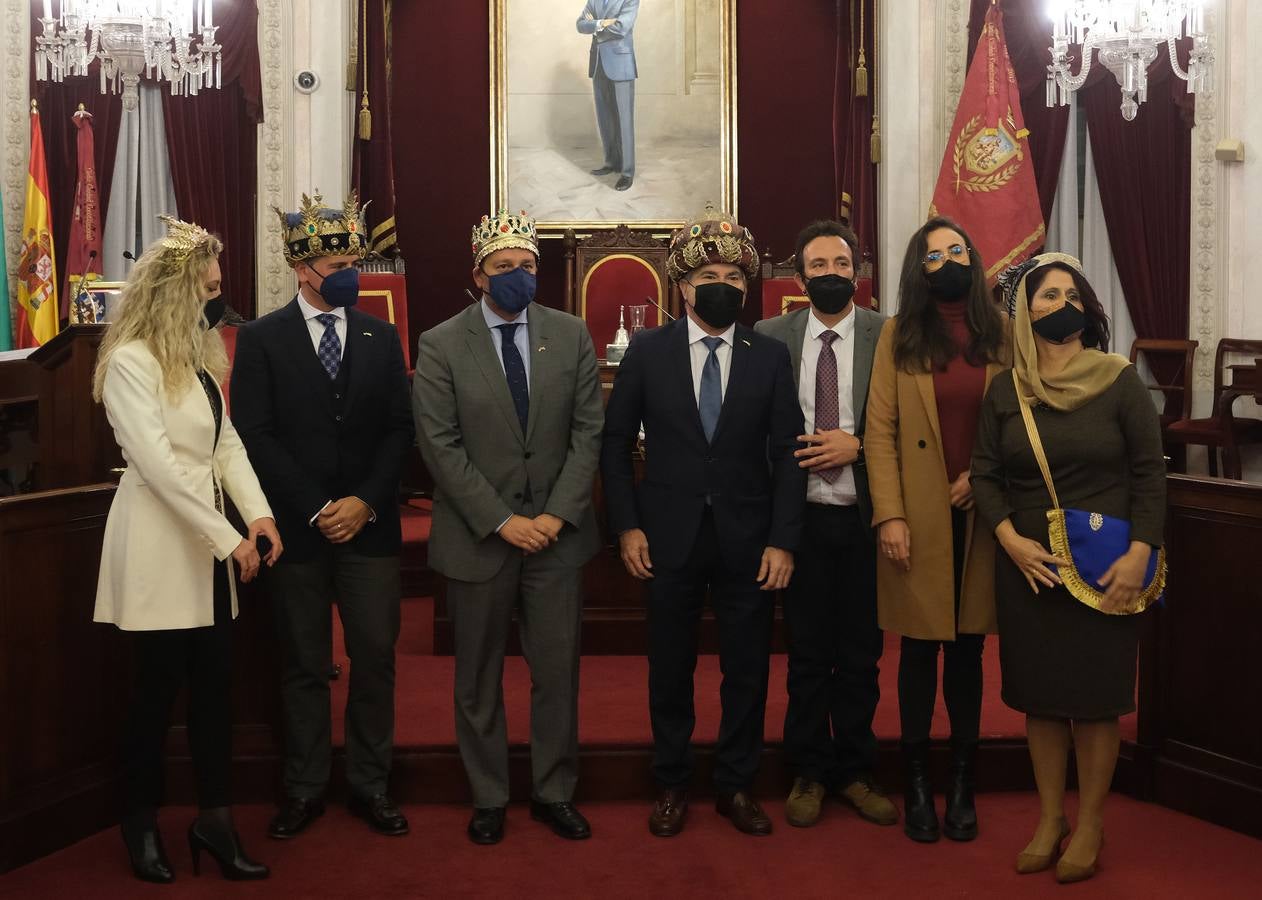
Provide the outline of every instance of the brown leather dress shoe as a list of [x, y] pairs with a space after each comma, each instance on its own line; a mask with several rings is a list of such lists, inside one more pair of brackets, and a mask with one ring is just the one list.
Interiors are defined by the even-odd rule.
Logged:
[[662, 788], [659, 793], [649, 820], [649, 829], [652, 835], [663, 837], [671, 837], [680, 833], [683, 829], [688, 804], [686, 790], [678, 788]]
[[716, 811], [730, 820], [739, 831], [756, 836], [766, 836], [772, 833], [772, 822], [751, 795], [743, 791], [732, 794], [719, 794], [716, 803]]

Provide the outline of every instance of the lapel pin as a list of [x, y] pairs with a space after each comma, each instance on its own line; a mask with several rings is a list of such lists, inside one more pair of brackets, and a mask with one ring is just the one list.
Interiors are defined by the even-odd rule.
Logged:
[[546, 346], [541, 344], [538, 348], [538, 352], [542, 352], [546, 351]]
[[742, 339], [742, 343], [746, 345], [747, 347], [752, 346], [750, 342], [751, 341], [745, 340], [747, 339]]
[[372, 337], [374, 333], [365, 331], [366, 332], [362, 332], [362, 335], [366, 337]]

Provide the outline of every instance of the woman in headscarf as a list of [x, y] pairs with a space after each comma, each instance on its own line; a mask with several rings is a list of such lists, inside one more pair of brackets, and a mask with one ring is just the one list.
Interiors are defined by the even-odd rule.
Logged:
[[[229, 367], [223, 341], [215, 328], [225, 309], [218, 258], [223, 244], [199, 226], [165, 217], [169, 235], [149, 247], [137, 261], [122, 292], [120, 313], [101, 344], [93, 388], [94, 400], [101, 401], [127, 464], [106, 523], [94, 619], [132, 633], [136, 678], [124, 739], [125, 807], [121, 830], [135, 876], [145, 881], [167, 883], [175, 878], [155, 821], [163, 790], [163, 757], [171, 705], [183, 685], [188, 684], [188, 731], [195, 771], [199, 812], [187, 833], [196, 873], [202, 849], [217, 860], [225, 877], [235, 880], [265, 878], [269, 869], [247, 858], [232, 822], [230, 790], [232, 736], [231, 625], [237, 609], [232, 563], [237, 564], [242, 582], [252, 581], [262, 564], [256, 540], [265, 536], [272, 545], [265, 562], [273, 565], [283, 549], [270, 509], [231, 421], [226, 417], [219, 383]], [[243, 536], [224, 514], [224, 491], [232, 499], [248, 526]]]
[[[1009, 270], [1005, 279], [1013, 325], [1015, 379], [1008, 374], [995, 378], [983, 404], [972, 464], [973, 495], [980, 514], [993, 529], [1002, 552], [996, 556], [996, 594], [1004, 702], [1027, 716], [1028, 742], [1040, 799], [1040, 820], [1031, 841], [1016, 859], [1019, 873], [1041, 871], [1053, 865], [1070, 830], [1063, 808], [1068, 752], [1073, 742], [1079, 783], [1079, 814], [1072, 838], [1056, 866], [1057, 879], [1065, 883], [1092, 877], [1103, 838], [1103, 810], [1119, 750], [1118, 717], [1134, 710], [1138, 616], [1119, 614], [1136, 608], [1150, 560], [1162, 543], [1165, 503], [1165, 469], [1157, 414], [1147, 391], [1128, 359], [1108, 352], [1108, 321], [1076, 258], [1048, 252]], [[1067, 562], [1049, 552], [1048, 510], [1055, 506], [1039, 467], [1021, 409], [1022, 400], [1030, 407], [1060, 505], [1130, 521], [1130, 546], [1097, 581], [1104, 590], [1097, 609], [1075, 599], [1060, 581]]]

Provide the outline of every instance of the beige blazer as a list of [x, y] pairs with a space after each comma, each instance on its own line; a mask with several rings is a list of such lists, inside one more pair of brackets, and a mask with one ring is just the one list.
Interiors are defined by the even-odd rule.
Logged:
[[[113, 623], [123, 630], [163, 630], [213, 625], [213, 564], [230, 556], [244, 536], [215, 508], [214, 486], [217, 482], [236, 505], [246, 522], [273, 515], [231, 421], [225, 415], [216, 445], [214, 419], [201, 385], [196, 381], [181, 397], [173, 398], [162, 388], [160, 365], [144, 343], [137, 340], [117, 347], [110, 360], [104, 384], [104, 407], [127, 466], [110, 509], [105, 531], [94, 621]], [[234, 578], [230, 578], [233, 617], [238, 613]]]
[[[879, 552], [877, 567], [879, 621], [881, 628], [909, 637], [932, 640], [955, 640], [953, 550], [949, 493], [932, 373], [911, 374], [895, 368], [894, 343], [898, 321], [896, 316], [885, 324], [876, 348], [868, 400], [865, 446], [874, 528], [889, 519], [906, 518], [911, 536], [911, 571], [905, 573]], [[969, 510], [958, 631], [973, 634], [995, 633], [994, 568], [995, 541], [989, 529], [977, 526], [976, 510]], [[986, 388], [1003, 366], [993, 363], [986, 368]]]

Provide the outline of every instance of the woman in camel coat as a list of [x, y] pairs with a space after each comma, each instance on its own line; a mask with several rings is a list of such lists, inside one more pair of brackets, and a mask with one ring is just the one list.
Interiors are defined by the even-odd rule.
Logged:
[[944, 655], [943, 690], [952, 726], [953, 771], [944, 830], [953, 840], [971, 840], [978, 832], [972, 797], [973, 765], [979, 731], [983, 635], [996, 631], [994, 592], [994, 539], [987, 528], [976, 528], [968, 470], [983, 396], [1007, 355], [1004, 322], [987, 289], [983, 264], [964, 231], [947, 219], [932, 219], [913, 235], [906, 254], [900, 286], [900, 314], [886, 323], [876, 349], [869, 395], [865, 453], [878, 538], [878, 609], [881, 628], [902, 635], [899, 671], [899, 694], [903, 749], [907, 767], [905, 831], [915, 841], [936, 841], [939, 827], [927, 771], [929, 732], [936, 698], [939, 645]]

